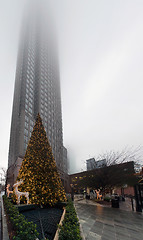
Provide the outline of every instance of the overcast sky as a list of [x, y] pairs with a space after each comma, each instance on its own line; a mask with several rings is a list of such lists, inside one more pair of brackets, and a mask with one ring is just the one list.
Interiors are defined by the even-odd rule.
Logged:
[[[50, 0], [50, 10], [54, 16], [57, 26], [59, 47], [60, 71], [62, 102], [63, 122], [64, 144], [68, 150], [71, 169], [71, 172], [77, 172], [84, 168], [84, 161], [90, 157], [93, 157], [105, 151], [112, 150], [120, 150], [127, 146], [135, 146], [143, 145], [143, 65], [143, 0], [99, 0]], [[0, 166], [7, 166], [9, 143], [11, 118], [15, 76], [18, 46], [18, 42], [23, 11], [28, 0], [0, 0], [0, 102], [0, 108], [1, 112], [0, 121]]]

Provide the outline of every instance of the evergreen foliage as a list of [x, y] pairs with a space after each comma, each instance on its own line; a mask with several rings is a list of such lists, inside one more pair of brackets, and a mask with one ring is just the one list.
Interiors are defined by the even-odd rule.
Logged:
[[29, 192], [29, 197], [30, 203], [35, 204], [43, 205], [47, 205], [54, 206], [57, 202], [66, 201], [65, 193], [62, 184], [56, 165], [52, 152], [52, 150], [48, 141], [44, 127], [39, 113], [36, 120], [36, 121], [26, 152], [17, 180], [18, 182], [21, 178], [24, 182], [19, 187], [19, 191]]
[[3, 198], [5, 209], [8, 216], [8, 218], [10, 222], [11, 225], [12, 223], [12, 228], [15, 230], [16, 234], [16, 236], [13, 236], [13, 240], [35, 240], [38, 236], [39, 234], [36, 229], [36, 224], [35, 226], [33, 222], [28, 222], [26, 218], [21, 214], [19, 212], [17, 208], [10, 202], [8, 198], [4, 195]]
[[66, 212], [65, 217], [63, 221], [62, 226], [60, 226], [59, 236], [59, 240], [82, 240], [82, 238], [80, 234], [80, 230], [79, 221], [77, 217], [77, 215], [72, 201], [70, 200], [72, 199], [68, 199], [68, 203], [66, 207]]

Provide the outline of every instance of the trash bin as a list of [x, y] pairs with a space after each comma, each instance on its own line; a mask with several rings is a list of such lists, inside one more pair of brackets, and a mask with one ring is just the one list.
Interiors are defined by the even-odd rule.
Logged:
[[90, 199], [90, 195], [86, 194], [86, 199]]
[[123, 195], [122, 197], [122, 201], [125, 201], [125, 197]]
[[119, 208], [119, 200], [117, 199], [112, 199], [111, 202], [113, 208]]
[[117, 195], [115, 195], [113, 199], [115, 199], [119, 201], [120, 201], [120, 197]]

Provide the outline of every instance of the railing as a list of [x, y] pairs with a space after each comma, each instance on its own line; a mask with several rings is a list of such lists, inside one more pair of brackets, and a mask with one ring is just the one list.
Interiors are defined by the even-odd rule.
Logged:
[[79, 201], [83, 199], [84, 199], [84, 195], [82, 194], [75, 194], [74, 197], [74, 201]]

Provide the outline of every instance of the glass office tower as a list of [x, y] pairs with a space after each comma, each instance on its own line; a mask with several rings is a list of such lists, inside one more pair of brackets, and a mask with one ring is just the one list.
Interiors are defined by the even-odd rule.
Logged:
[[62, 124], [61, 101], [60, 81], [59, 70], [57, 44], [51, 21], [45, 9], [35, 8], [32, 15], [28, 13], [24, 20], [20, 41], [17, 65], [14, 94], [12, 115], [8, 162], [8, 178], [11, 183], [15, 181], [23, 158], [31, 135], [37, 114], [40, 113], [53, 153], [59, 171], [63, 180], [64, 178], [64, 173], [67, 172], [67, 167], [63, 158], [63, 139]]

